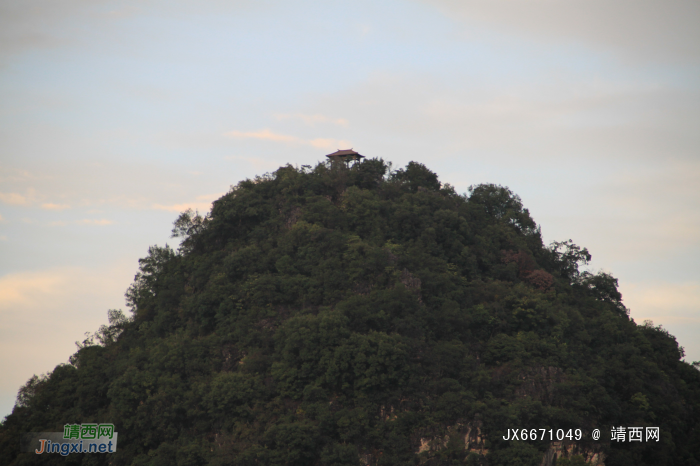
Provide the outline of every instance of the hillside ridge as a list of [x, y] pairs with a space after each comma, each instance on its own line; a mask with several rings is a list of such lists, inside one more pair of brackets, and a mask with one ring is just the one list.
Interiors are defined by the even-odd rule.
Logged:
[[[225, 465], [564, 465], [568, 464], [643, 465], [697, 465], [700, 461], [700, 372], [684, 361], [676, 339], [660, 326], [636, 324], [629, 316], [613, 275], [582, 270], [591, 258], [589, 251], [566, 240], [544, 246], [540, 229], [519, 197], [507, 188], [492, 184], [475, 185], [462, 196], [420, 162], [395, 170], [382, 159], [364, 159], [350, 166], [329, 161], [312, 166], [284, 166], [272, 173], [242, 181], [213, 203], [211, 213], [183, 212], [174, 223], [172, 235], [181, 241], [178, 248], [151, 246], [125, 296], [130, 313], [110, 309], [110, 323], [82, 342], [70, 361], [44, 377], [34, 376], [20, 390], [16, 407], [0, 426], [0, 464]], [[18, 436], [24, 432], [61, 432], [66, 423], [111, 422], [119, 432], [119, 451], [106, 455], [36, 455], [18, 452]], [[659, 427], [660, 441], [623, 442], [610, 439], [612, 426]], [[547, 438], [505, 440], [514, 429], [581, 430], [582, 440]], [[597, 442], [589, 434], [597, 427], [603, 434]]]

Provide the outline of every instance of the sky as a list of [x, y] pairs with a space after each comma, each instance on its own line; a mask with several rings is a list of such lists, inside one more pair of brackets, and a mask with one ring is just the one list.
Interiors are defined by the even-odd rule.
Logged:
[[207, 213], [213, 201], [239, 182], [286, 165], [314, 165], [330, 152], [351, 147], [367, 157], [381, 157], [399, 168], [413, 160], [424, 164], [462, 194], [473, 184], [496, 183], [515, 191], [541, 227], [545, 243], [570, 239], [592, 252], [591, 272], [606, 271], [618, 278], [624, 303], [637, 323], [650, 319], [676, 336], [689, 362], [700, 359], [700, 87], [700, 4], [695, 0], [476, 0], [298, 1], [61, 0], [0, 0], [0, 374], [0, 419], [11, 412], [19, 388], [33, 375], [49, 372], [76, 351], [75, 343], [107, 322], [107, 309], [126, 309], [124, 295], [150, 245], [178, 244], [170, 236], [173, 220], [188, 207]]

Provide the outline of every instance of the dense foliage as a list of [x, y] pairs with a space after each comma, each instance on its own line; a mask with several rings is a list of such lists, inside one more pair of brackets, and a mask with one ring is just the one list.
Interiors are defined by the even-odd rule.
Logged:
[[[593, 443], [588, 436], [558, 464], [581, 464], [594, 452], [603, 453], [607, 465], [697, 465], [700, 461], [700, 372], [684, 361], [675, 339], [660, 327], [636, 324], [628, 316], [613, 276], [580, 271], [590, 259], [588, 251], [567, 241], [544, 246], [539, 229], [518, 197], [505, 187], [480, 184], [461, 196], [420, 163], [393, 172], [382, 160], [372, 159], [352, 165], [286, 166], [269, 175], [241, 182], [216, 202], [206, 217], [187, 211], [176, 220], [172, 234], [182, 239], [180, 249], [152, 246], [126, 296], [133, 315], [110, 310], [110, 323], [81, 343], [75, 356], [46, 376], [33, 378], [21, 389], [15, 409], [0, 426], [0, 464], [230, 465], [386, 465], [437, 464], [539, 465], [552, 441], [503, 441], [510, 428], [602, 429], [602, 440]], [[20, 432], [63, 431], [64, 423], [113, 422], [119, 434], [119, 451], [112, 455], [39, 456], [17, 451]], [[610, 443], [610, 426], [660, 426], [660, 442]]]

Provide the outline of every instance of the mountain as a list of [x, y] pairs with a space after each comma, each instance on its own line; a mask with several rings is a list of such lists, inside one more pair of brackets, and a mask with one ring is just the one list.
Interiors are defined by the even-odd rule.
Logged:
[[[210, 215], [185, 212], [174, 223], [173, 235], [183, 240], [178, 248], [152, 246], [126, 295], [131, 314], [110, 310], [110, 323], [82, 342], [68, 364], [57, 366], [49, 376], [31, 378], [20, 390], [16, 407], [0, 426], [0, 464], [223, 465], [582, 465], [696, 465], [700, 463], [700, 371], [681, 360], [683, 353], [672, 334], [649, 322], [639, 325], [630, 319], [613, 275], [581, 271], [591, 256], [587, 250], [568, 241], [543, 244], [539, 228], [519, 198], [507, 188], [491, 184], [477, 185], [462, 196], [419, 162], [394, 171], [382, 159], [366, 159], [349, 166], [337, 161], [298, 168], [287, 165], [270, 174], [241, 182], [213, 204]], [[17, 451], [22, 432], [62, 432], [65, 424], [113, 423], [119, 434], [118, 451], [112, 454], [39, 455]], [[630, 427], [658, 427], [659, 439], [631, 441]], [[624, 442], [611, 437], [618, 428], [625, 427]], [[598, 441], [591, 437], [596, 427], [602, 434]]]

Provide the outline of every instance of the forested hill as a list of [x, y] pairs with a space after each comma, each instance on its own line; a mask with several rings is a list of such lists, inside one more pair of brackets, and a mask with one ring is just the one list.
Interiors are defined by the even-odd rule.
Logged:
[[[178, 249], [152, 246], [126, 296], [132, 314], [110, 311], [110, 323], [82, 343], [68, 364], [58, 366], [46, 377], [33, 377], [20, 391], [17, 405], [0, 426], [0, 464], [225, 465], [516, 465], [565, 464], [648, 465], [700, 465], [700, 371], [685, 362], [675, 339], [660, 327], [632, 322], [612, 275], [583, 272], [590, 253], [568, 241], [543, 245], [540, 229], [511, 190], [495, 185], [477, 185], [461, 196], [419, 162], [393, 172], [381, 159], [364, 160], [350, 167], [340, 164], [280, 168], [272, 174], [241, 182], [216, 202], [206, 217], [188, 211], [178, 218], [172, 233], [183, 241]], [[119, 434], [118, 452], [111, 454], [38, 455], [18, 452], [21, 432], [62, 432], [65, 423], [112, 422]], [[585, 436], [579, 440], [503, 440], [514, 429], [581, 429]], [[660, 441], [611, 442], [611, 426], [660, 427]], [[599, 441], [590, 439], [594, 427], [603, 432]]]

